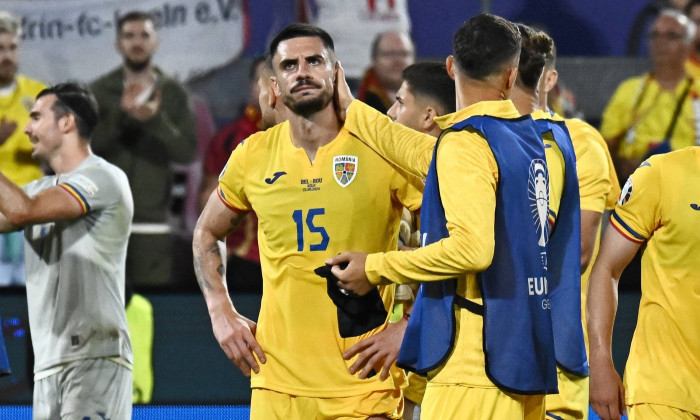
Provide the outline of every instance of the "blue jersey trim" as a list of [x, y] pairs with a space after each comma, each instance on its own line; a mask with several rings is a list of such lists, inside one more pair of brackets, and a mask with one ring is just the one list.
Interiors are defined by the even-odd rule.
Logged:
[[646, 238], [634, 231], [628, 224], [623, 221], [615, 211], [612, 212], [612, 217], [629, 233], [637, 239], [641, 240], [642, 241], [646, 240]]

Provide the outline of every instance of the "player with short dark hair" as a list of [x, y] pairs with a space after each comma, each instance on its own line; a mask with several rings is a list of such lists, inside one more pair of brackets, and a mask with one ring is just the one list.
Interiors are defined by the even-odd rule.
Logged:
[[35, 361], [33, 415], [35, 419], [90, 418], [131, 419], [132, 355], [124, 308], [126, 250], [133, 210], [133, 201], [126, 176], [121, 170], [93, 154], [90, 149], [90, 137], [97, 121], [97, 103], [90, 92], [79, 85], [67, 83], [54, 86], [39, 93], [25, 130], [33, 145], [33, 156], [45, 162], [56, 173], [30, 183], [21, 190], [0, 173], [0, 231], [24, 230], [26, 257], [28, 311]]
[[454, 82], [448, 74], [444, 63], [436, 62], [418, 62], [407, 67], [403, 72], [403, 82], [397, 93], [394, 104], [386, 113], [390, 118], [407, 126], [430, 134], [439, 135], [439, 127], [434, 121], [435, 117], [455, 112], [455, 89]]
[[[211, 316], [214, 333], [226, 355], [247, 375], [251, 375], [251, 419], [286, 418], [399, 419], [402, 409], [400, 388], [405, 379], [402, 372], [394, 367], [390, 380], [381, 381], [378, 377], [362, 379], [347, 372], [351, 362], [344, 359], [343, 354], [357, 342], [382, 330], [388, 319], [359, 335], [343, 336], [338, 309], [328, 295], [328, 282], [313, 273], [329, 257], [349, 247], [371, 250], [389, 250], [397, 248], [399, 223], [403, 207], [418, 209], [422, 182], [398, 170], [345, 130], [337, 119], [334, 103], [336, 61], [332, 41], [325, 31], [311, 25], [295, 24], [281, 31], [271, 44], [275, 94], [287, 107], [287, 121], [251, 136], [234, 150], [220, 179], [217, 191], [211, 195], [195, 229], [193, 241], [194, 267]], [[260, 255], [263, 274], [263, 296], [257, 324], [237, 313], [227, 292], [222, 261], [217, 244], [250, 210], [258, 214]], [[393, 305], [393, 287], [376, 288], [386, 311]]]

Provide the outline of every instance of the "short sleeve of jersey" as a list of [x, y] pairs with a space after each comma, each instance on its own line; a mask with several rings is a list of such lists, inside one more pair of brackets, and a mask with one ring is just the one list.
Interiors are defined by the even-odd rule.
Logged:
[[243, 212], [251, 210], [251, 206], [245, 193], [245, 178], [248, 154], [250, 143], [254, 141], [259, 135], [255, 134], [235, 148], [219, 177], [219, 183], [218, 194], [223, 203], [232, 210], [238, 212]]
[[[611, 192], [612, 186], [612, 182], [609, 175], [610, 171], [606, 152], [601, 144], [593, 140], [588, 142], [584, 140], [577, 143], [575, 147], [577, 148], [577, 169], [580, 191], [581, 209], [602, 213], [606, 207], [607, 196]], [[582, 133], [583, 137], [588, 133]]]
[[84, 213], [108, 207], [121, 199], [122, 189], [117, 185], [117, 181], [114, 174], [109, 171], [102, 165], [92, 165], [64, 175], [59, 178], [58, 186], [62, 188], [72, 195], [83, 207]]
[[641, 243], [645, 241], [660, 224], [660, 211], [661, 195], [658, 168], [652, 166], [655, 160], [651, 158], [652, 162], [646, 161], [630, 176], [623, 188], [621, 194], [610, 221], [614, 228], [631, 241]]

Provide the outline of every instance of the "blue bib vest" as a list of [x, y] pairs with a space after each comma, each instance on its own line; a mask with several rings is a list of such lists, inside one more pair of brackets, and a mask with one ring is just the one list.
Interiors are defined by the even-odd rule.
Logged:
[[[495, 220], [495, 247], [493, 261], [489, 268], [477, 275], [484, 303], [483, 307], [456, 294], [456, 279], [421, 284], [397, 362], [402, 367], [424, 374], [443, 364], [454, 344], [455, 331], [454, 304], [484, 316], [483, 340], [487, 375], [491, 381], [505, 391], [523, 394], [557, 393], [556, 361], [551, 307], [547, 242], [549, 238], [548, 213], [548, 172], [540, 129], [529, 116], [510, 120], [484, 116], [475, 116], [456, 124], [446, 131], [473, 130], [482, 134], [489, 144], [498, 164], [499, 174]], [[448, 236], [444, 209], [441, 202], [436, 166], [437, 144], [424, 188], [421, 228], [425, 246]], [[565, 222], [576, 225], [567, 231], [571, 234], [581, 227], [578, 213]], [[562, 262], [569, 259], [549, 257], [549, 264]], [[579, 318], [575, 326], [581, 328], [579, 295], [577, 310]], [[565, 229], [561, 229], [561, 241], [566, 239]], [[580, 272], [580, 252], [575, 262]], [[580, 230], [575, 240], [580, 248]], [[575, 168], [570, 174], [576, 179]], [[577, 184], [574, 193], [578, 199]]]

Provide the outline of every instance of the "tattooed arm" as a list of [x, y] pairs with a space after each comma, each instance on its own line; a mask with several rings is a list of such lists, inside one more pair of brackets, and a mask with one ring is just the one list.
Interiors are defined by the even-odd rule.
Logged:
[[228, 357], [246, 376], [250, 376], [250, 371], [259, 372], [258, 361], [265, 364], [265, 356], [255, 338], [256, 323], [246, 318], [237, 312], [229, 296], [226, 283], [223, 257], [218, 243], [242, 221], [247, 213], [236, 213], [223, 204], [215, 190], [210, 197], [196, 225], [193, 238], [193, 254], [195, 271], [199, 285], [204, 295], [211, 320], [215, 337]]

